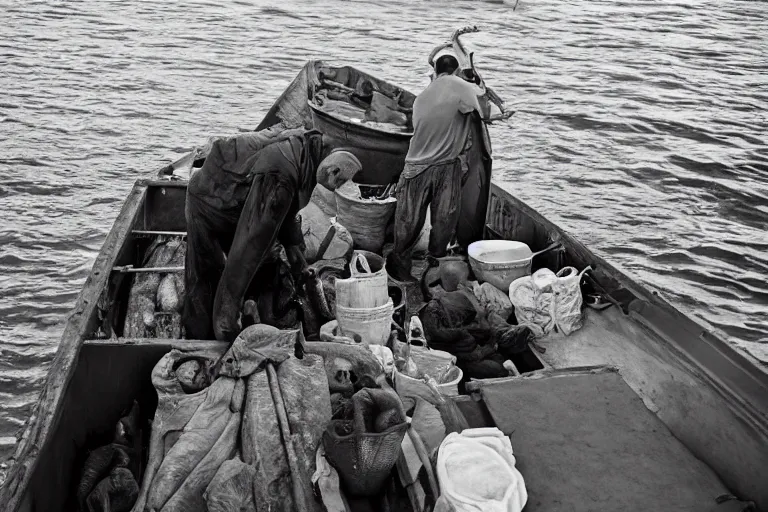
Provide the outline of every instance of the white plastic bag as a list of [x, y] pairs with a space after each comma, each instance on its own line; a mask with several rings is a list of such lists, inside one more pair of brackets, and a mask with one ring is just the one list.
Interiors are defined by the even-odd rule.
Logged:
[[573, 267], [565, 267], [558, 272], [556, 281], [552, 284], [552, 288], [554, 295], [554, 299], [551, 306], [551, 312], [558, 330], [564, 334], [567, 335], [581, 328], [583, 322], [581, 309], [583, 302], [580, 286], [580, 282], [583, 275], [587, 270], [592, 270], [588, 265], [585, 269], [579, 272]]
[[523, 477], [515, 466], [516, 462], [509, 438], [496, 428], [477, 428], [449, 434], [440, 445], [437, 461], [437, 476], [442, 494], [435, 509], [451, 509], [457, 512], [521, 512], [527, 501], [527, 493]]
[[427, 341], [425, 335], [424, 329], [420, 319], [417, 315], [412, 315], [410, 321], [408, 325], [408, 330], [409, 344], [413, 345], [422, 346], [427, 346]]
[[551, 287], [557, 276], [549, 269], [541, 269], [530, 276], [525, 276], [517, 279], [510, 284], [509, 297], [514, 307], [515, 315], [519, 325], [528, 326], [535, 336], [539, 337], [554, 331], [555, 323], [551, 313], [551, 306], [553, 294]]
[[388, 347], [381, 345], [369, 345], [368, 347], [377, 359], [382, 367], [383, 372], [386, 376], [391, 378], [395, 367], [393, 352]]
[[574, 267], [565, 267], [556, 274], [548, 269], [540, 269], [531, 276], [522, 277], [512, 282], [510, 286], [509, 297], [515, 309], [515, 313], [519, 324], [528, 326], [538, 338], [555, 330], [567, 335], [579, 329], [583, 324], [581, 307], [583, 302], [580, 286], [580, 282], [584, 272], [592, 269], [588, 266], [579, 273]]

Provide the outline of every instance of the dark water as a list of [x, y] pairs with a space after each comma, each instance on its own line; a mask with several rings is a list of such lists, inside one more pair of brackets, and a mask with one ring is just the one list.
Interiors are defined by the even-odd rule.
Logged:
[[742, 346], [768, 357], [768, 77], [768, 7], [765, 2], [713, 1], [521, 0], [516, 11], [500, 2], [399, 0], [376, 3], [350, 1], [280, 2], [7, 1], [1, 0], [3, 21], [0, 25], [0, 401], [0, 456], [7, 450], [42, 385], [67, 314], [132, 182], [209, 137], [250, 129], [309, 57], [350, 63], [418, 92], [427, 82], [426, 54], [460, 25], [478, 24], [484, 31], [469, 38], [488, 83], [519, 110], [510, 123], [493, 127], [496, 180], [641, 280]]

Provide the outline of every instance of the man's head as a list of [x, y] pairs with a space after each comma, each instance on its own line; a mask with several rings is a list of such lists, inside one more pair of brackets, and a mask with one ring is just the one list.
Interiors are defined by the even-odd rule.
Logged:
[[435, 72], [437, 76], [444, 74], [452, 74], [459, 68], [459, 64], [456, 58], [451, 55], [447, 54], [438, 58], [435, 64]]
[[362, 168], [360, 161], [351, 153], [342, 149], [333, 150], [332, 152], [319, 163], [317, 170], [317, 183], [332, 191], [336, 189], [354, 177]]

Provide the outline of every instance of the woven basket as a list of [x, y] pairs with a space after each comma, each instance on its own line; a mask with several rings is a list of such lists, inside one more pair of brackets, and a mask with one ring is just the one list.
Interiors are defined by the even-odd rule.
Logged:
[[328, 461], [337, 470], [344, 489], [351, 496], [359, 497], [379, 495], [386, 480], [390, 475], [401, 453], [401, 445], [408, 427], [407, 422], [396, 425], [380, 433], [359, 432], [344, 434], [348, 428], [343, 420], [332, 420], [323, 432], [322, 441]]
[[346, 228], [352, 236], [355, 247], [374, 252], [380, 252], [384, 244], [387, 225], [390, 221], [395, 211], [396, 199], [391, 197], [381, 200], [360, 198], [359, 187], [352, 182], [336, 190], [337, 217], [338, 222]]
[[337, 279], [335, 284], [336, 290], [336, 305], [348, 308], [373, 308], [385, 305], [389, 299], [388, 290], [388, 278], [383, 258], [375, 254], [364, 251], [355, 251], [350, 264], [351, 277], [347, 279]]

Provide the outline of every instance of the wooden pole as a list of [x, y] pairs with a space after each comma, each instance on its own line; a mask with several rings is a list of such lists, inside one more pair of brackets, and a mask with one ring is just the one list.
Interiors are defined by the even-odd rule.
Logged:
[[270, 389], [275, 407], [283, 441], [286, 451], [289, 467], [291, 472], [292, 488], [296, 510], [299, 512], [310, 512], [311, 508], [303, 485], [305, 468], [299, 463], [299, 459], [290, 430], [289, 422], [278, 380], [276, 371], [272, 363], [268, 363], [266, 367]]

